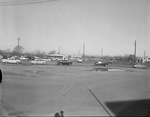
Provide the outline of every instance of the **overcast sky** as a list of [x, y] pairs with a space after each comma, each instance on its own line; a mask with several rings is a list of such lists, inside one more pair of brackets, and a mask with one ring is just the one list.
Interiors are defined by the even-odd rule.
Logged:
[[[134, 54], [134, 41], [137, 41], [137, 56], [143, 56], [146, 50], [146, 55], [150, 56], [150, 48], [147, 47], [150, 45], [150, 41], [149, 37], [150, 35], [149, 20], [150, 16], [148, 6], [150, 4], [149, 0], [58, 0], [54, 0], [50, 2], [32, 4], [16, 5], [0, 6], [0, 49], [6, 49], [8, 48], [13, 49], [17, 44], [17, 38], [20, 37], [21, 39], [20, 43], [25, 49], [25, 51], [31, 51], [39, 49], [42, 51], [49, 52], [50, 50], [54, 50], [58, 51], [60, 46], [61, 53], [66, 54], [78, 54], [79, 50], [82, 55], [83, 49], [83, 43], [85, 43], [85, 54], [92, 55], [101, 55], [101, 50], [103, 47], [103, 55], [117, 55]], [[17, 0], [0, 0], [4, 2], [13, 2]], [[24, 0], [18, 0], [21, 1], [26, 1]]]

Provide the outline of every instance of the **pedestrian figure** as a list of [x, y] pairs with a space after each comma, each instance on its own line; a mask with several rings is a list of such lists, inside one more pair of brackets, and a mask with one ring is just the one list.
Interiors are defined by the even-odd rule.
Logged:
[[61, 111], [60, 112], [60, 117], [64, 117], [63, 113], [65, 112]]
[[0, 85], [2, 81], [2, 73], [0, 68]]
[[54, 114], [56, 115], [53, 117], [60, 117], [59, 113], [58, 112]]
[[[1, 87], [1, 85], [0, 86], [0, 117], [4, 116], [2, 114], [2, 112], [1, 102], [2, 98]], [[2, 72], [0, 68], [0, 84], [1, 84], [2, 81]]]

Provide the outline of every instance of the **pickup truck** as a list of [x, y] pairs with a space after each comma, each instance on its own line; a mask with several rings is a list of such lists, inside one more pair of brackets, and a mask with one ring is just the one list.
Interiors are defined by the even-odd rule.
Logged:
[[57, 62], [57, 65], [72, 65], [72, 62], [67, 60], [61, 60]]
[[8, 58], [6, 59], [2, 59], [2, 62], [5, 63], [13, 63], [17, 64], [21, 63], [21, 60]]

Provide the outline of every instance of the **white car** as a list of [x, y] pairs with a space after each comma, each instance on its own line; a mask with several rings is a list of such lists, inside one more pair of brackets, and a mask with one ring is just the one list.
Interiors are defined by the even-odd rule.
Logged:
[[136, 64], [132, 67], [137, 68], [146, 69], [146, 66], [141, 64]]
[[83, 61], [80, 57], [79, 59], [78, 57], [77, 62], [82, 63]]
[[21, 60], [8, 58], [6, 59], [2, 59], [2, 62], [5, 63], [13, 63], [17, 64], [21, 63]]
[[33, 65], [38, 64], [45, 65], [46, 63], [47, 62], [41, 59], [36, 59], [32, 61], [31, 60], [31, 64], [35, 64]]
[[29, 60], [29, 58], [24, 57], [20, 57], [20, 60]]

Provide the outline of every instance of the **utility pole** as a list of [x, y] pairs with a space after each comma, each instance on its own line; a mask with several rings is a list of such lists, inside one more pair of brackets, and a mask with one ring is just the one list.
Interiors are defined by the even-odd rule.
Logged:
[[83, 42], [83, 61], [85, 61], [85, 44]]
[[78, 55], [80, 58], [80, 51], [78, 51]]
[[102, 61], [103, 53], [103, 47], [101, 50], [101, 59]]
[[136, 39], [134, 45], [135, 45], [134, 52], [135, 61], [133, 62], [136, 62]]
[[146, 57], [146, 53], [144, 49], [144, 57], [143, 62], [145, 62]]
[[20, 45], [19, 44], [21, 43], [19, 43], [21, 39], [19, 38], [17, 38], [18, 42], [18, 56], [20, 52]]
[[60, 54], [60, 45], [59, 47], [59, 56]]

